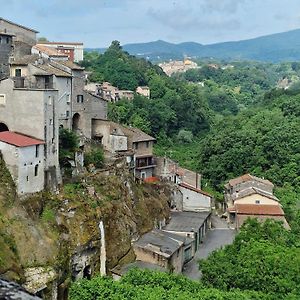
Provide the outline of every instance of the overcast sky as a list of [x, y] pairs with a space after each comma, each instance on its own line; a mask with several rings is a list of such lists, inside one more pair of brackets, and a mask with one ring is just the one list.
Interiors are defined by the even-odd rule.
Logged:
[[112, 40], [119, 40], [122, 44], [152, 41], [160, 39], [175, 43], [189, 41], [193, 41], [205, 44], [209, 44], [218, 42], [245, 39], [300, 28], [300, 0], [168, 0], [0, 0], [0, 16], [15, 22], [35, 29], [40, 32], [39, 36], [43, 36], [52, 41], [77, 41], [84, 42], [85, 47], [107, 47]]

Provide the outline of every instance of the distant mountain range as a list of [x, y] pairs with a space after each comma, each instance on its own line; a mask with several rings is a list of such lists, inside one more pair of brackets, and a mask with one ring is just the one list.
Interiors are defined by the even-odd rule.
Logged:
[[[212, 58], [228, 60], [252, 60], [273, 62], [288, 61], [296, 61], [300, 60], [300, 29], [264, 36], [252, 39], [232, 42], [227, 42], [205, 45], [193, 42], [188, 42], [177, 44], [169, 43], [161, 40], [145, 43], [127, 44], [123, 46], [123, 49], [133, 55], [150, 59], [152, 61], [158, 61], [172, 59], [182, 59], [184, 55], [196, 58]], [[90, 48], [86, 51], [98, 51], [102, 53], [106, 50], [100, 48], [93, 49]]]

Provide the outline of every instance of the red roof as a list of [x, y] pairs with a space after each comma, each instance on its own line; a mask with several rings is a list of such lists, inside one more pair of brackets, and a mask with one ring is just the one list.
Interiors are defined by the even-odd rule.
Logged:
[[254, 176], [250, 174], [245, 174], [241, 176], [233, 179], [229, 180], [229, 184], [230, 186], [234, 186], [241, 183], [254, 180], [254, 181], [258, 181], [267, 185], [274, 186], [269, 180], [264, 179]]
[[150, 183], [154, 183], [159, 181], [160, 180], [156, 177], [149, 177], [145, 179], [144, 178], [144, 182]]
[[24, 147], [42, 144], [44, 144], [44, 141], [29, 137], [28, 136], [13, 132], [9, 131], [3, 131], [5, 132], [0, 132], [0, 141], [19, 147]]
[[189, 189], [193, 191], [207, 196], [212, 198], [212, 196], [208, 193], [199, 189], [196, 188], [183, 182], [178, 185], [184, 188]]
[[256, 215], [265, 215], [280, 216], [284, 216], [284, 212], [281, 207], [280, 205], [271, 205], [253, 204], [236, 204], [235, 206], [235, 210], [237, 214]]

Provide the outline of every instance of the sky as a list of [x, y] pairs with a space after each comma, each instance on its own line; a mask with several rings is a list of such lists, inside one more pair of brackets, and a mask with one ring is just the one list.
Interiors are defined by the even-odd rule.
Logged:
[[191, 41], [198, 42], [202, 44], [210, 44], [220, 42], [241, 40], [300, 28], [300, 0], [162, 0], [0, 0], [0, 17], [37, 30], [40, 37], [45, 37], [51, 41], [58, 41], [83, 42], [86, 48], [108, 47], [112, 40], [118, 40], [122, 44], [163, 40], [175, 43]]

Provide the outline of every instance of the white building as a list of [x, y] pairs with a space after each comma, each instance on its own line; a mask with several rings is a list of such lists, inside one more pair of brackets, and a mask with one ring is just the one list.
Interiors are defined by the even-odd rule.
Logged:
[[42, 191], [44, 188], [44, 142], [41, 140], [33, 138], [13, 132], [5, 131], [0, 133], [0, 151], [16, 185], [17, 194], [22, 195]]
[[179, 190], [181, 191], [183, 200], [183, 204], [182, 205], [183, 211], [192, 211], [196, 212], [205, 211], [210, 211], [212, 206], [212, 196], [205, 192], [199, 189], [189, 185], [185, 183], [180, 183], [179, 186]]

